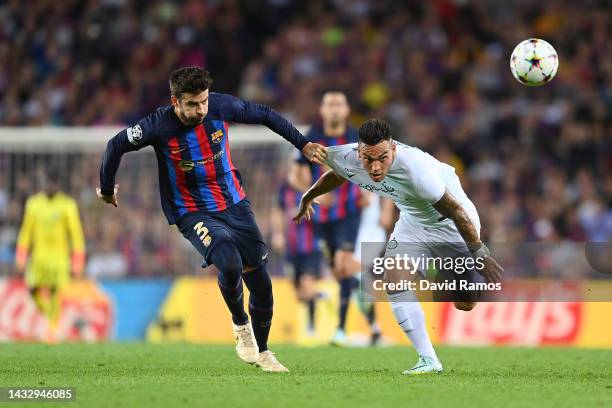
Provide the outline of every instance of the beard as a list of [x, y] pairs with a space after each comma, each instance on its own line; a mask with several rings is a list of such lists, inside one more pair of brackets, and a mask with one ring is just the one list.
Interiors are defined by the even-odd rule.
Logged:
[[182, 114], [181, 114], [183, 122], [190, 126], [196, 126], [202, 123], [204, 119], [204, 117], [200, 118], [196, 116], [191, 117], [187, 117], [184, 113]]

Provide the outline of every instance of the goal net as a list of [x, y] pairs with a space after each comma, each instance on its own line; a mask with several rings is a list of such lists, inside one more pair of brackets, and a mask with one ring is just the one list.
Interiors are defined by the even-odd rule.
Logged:
[[[119, 209], [104, 205], [96, 200], [95, 189], [99, 184], [99, 168], [107, 140], [121, 129], [104, 127], [80, 128], [43, 127], [39, 128], [0, 128], [0, 275], [6, 276], [13, 273], [15, 245], [27, 198], [40, 190], [40, 175], [51, 167], [59, 172], [62, 189], [78, 201], [87, 247], [87, 272], [90, 277], [121, 277], [174, 276], [188, 274], [200, 274], [201, 257], [181, 235], [175, 227], [169, 227], [161, 209], [158, 189], [157, 162], [153, 149], [148, 147], [124, 156], [117, 177], [117, 182], [120, 186]], [[229, 129], [233, 161], [241, 173], [247, 195], [252, 204], [264, 238], [268, 239], [270, 232], [270, 210], [274, 203], [277, 188], [286, 175], [287, 166], [293, 147], [279, 136], [264, 127], [252, 126], [234, 126]], [[278, 254], [272, 254], [271, 271], [279, 272]]]

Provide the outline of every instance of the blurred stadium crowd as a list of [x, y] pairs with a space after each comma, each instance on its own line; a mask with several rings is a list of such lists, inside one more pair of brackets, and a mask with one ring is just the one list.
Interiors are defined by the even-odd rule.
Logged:
[[[379, 115], [393, 123], [397, 140], [420, 147], [454, 166], [481, 215], [484, 239], [492, 241], [610, 241], [612, 234], [612, 57], [611, 8], [603, 1], [572, 2], [568, 0], [499, 2], [493, 1], [392, 1], [338, 0], [306, 2], [286, 0], [232, 1], [40, 1], [29, 3], [14, 0], [0, 6], [0, 126], [59, 125], [126, 125], [168, 100], [167, 77], [172, 68], [184, 65], [207, 66], [215, 79], [214, 89], [271, 105], [299, 125], [316, 121], [321, 92], [332, 87], [346, 91], [353, 109], [351, 121], [357, 126], [366, 118]], [[112, 218], [93, 202], [99, 156], [79, 159], [71, 191], [81, 202], [90, 262], [113, 252], [126, 274], [177, 274], [190, 268], [174, 250], [183, 243], [153, 238], [170, 235], [157, 207], [128, 204], [158, 201], [154, 180], [127, 186], [121, 217]], [[560, 70], [552, 83], [536, 90], [518, 84], [511, 76], [507, 61], [514, 45], [533, 36], [547, 39], [559, 52]], [[10, 259], [10, 228], [17, 228], [25, 194], [33, 188], [29, 179], [10, 180], [10, 174], [0, 174], [0, 221], [4, 226], [4, 260]], [[265, 205], [260, 205], [259, 218], [266, 220]], [[130, 252], [126, 251], [125, 240], [132, 240]], [[258, 188], [246, 183], [247, 192]]]

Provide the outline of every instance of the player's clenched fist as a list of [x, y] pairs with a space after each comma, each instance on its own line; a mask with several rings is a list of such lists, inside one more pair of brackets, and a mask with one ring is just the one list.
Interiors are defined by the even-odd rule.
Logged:
[[102, 193], [100, 188], [96, 188], [96, 192], [98, 199], [108, 204], [111, 204], [118, 208], [118, 200], [117, 198], [118, 194], [119, 186], [117, 183], [114, 188], [114, 192], [112, 196], [104, 195]]
[[485, 278], [486, 282], [491, 283], [500, 283], [502, 280], [502, 274], [504, 270], [497, 262], [496, 260], [489, 256], [484, 258], [484, 268], [480, 272]]
[[302, 151], [306, 158], [313, 163], [320, 165], [324, 163], [324, 162], [327, 157], [327, 153], [326, 149], [323, 145], [315, 143], [309, 142], [303, 147]]

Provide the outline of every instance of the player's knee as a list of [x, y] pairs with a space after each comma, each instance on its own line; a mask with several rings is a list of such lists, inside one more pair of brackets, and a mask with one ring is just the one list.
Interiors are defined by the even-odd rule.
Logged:
[[314, 280], [311, 275], [305, 274], [300, 277], [297, 288], [297, 296], [299, 301], [305, 302], [311, 300], [314, 296]]
[[307, 291], [302, 288], [298, 288], [297, 295], [298, 300], [301, 302], [306, 302], [311, 300], [311, 296], [310, 295]]
[[335, 276], [342, 278], [350, 277], [355, 272], [352, 268], [352, 254], [342, 250], [336, 252], [334, 259], [334, 267], [336, 270]]
[[477, 302], [454, 302], [454, 306], [459, 310], [466, 311], [470, 311], [476, 306]]
[[223, 284], [235, 285], [241, 276], [243, 267], [242, 264], [242, 260], [239, 252], [235, 244], [229, 240], [224, 240], [215, 246], [214, 251], [211, 255], [212, 262], [220, 272], [219, 275], [219, 281]]

